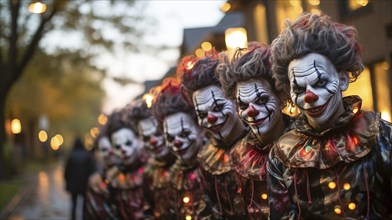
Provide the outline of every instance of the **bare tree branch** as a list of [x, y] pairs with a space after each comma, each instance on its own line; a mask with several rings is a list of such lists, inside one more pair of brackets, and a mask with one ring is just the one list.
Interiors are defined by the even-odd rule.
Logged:
[[46, 17], [43, 17], [39, 26], [33, 36], [33, 37], [28, 45], [27, 49], [24, 53], [16, 71], [15, 72], [12, 79], [13, 82], [17, 80], [22, 74], [27, 65], [33, 56], [38, 46], [39, 42], [42, 38], [44, 31], [46, 23], [51, 20], [56, 13], [58, 8], [54, 7], [50, 14]]

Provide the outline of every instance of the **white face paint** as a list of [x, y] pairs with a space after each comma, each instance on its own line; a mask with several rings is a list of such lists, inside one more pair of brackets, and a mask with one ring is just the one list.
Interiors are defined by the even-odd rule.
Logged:
[[201, 134], [201, 130], [189, 114], [183, 113], [181, 112], [170, 115], [164, 119], [163, 123], [165, 136], [166, 144], [173, 153], [178, 157], [185, 161], [194, 158], [198, 152], [202, 139]]
[[272, 128], [276, 125], [282, 116], [280, 108], [280, 102], [277, 96], [272, 90], [270, 85], [268, 81], [261, 79], [256, 80], [250, 80], [237, 83], [236, 92], [237, 101], [238, 109], [238, 113], [241, 119], [250, 126], [254, 134], [260, 137], [266, 135], [270, 132], [274, 132]]
[[324, 125], [332, 122], [344, 111], [341, 92], [347, 89], [349, 81], [347, 74], [339, 74], [332, 63], [324, 56], [316, 53], [312, 53], [297, 59], [295, 59], [290, 62], [288, 69], [288, 74], [291, 88], [290, 93], [292, 101], [303, 111], [311, 126], [315, 128], [320, 127], [321, 129]]
[[141, 142], [139, 139], [131, 129], [127, 128], [121, 128], [112, 134], [112, 141], [115, 152], [125, 165], [126, 164], [131, 164], [137, 161], [139, 157], [141, 148], [142, 146]]
[[226, 99], [223, 92], [219, 86], [211, 85], [196, 91], [192, 94], [193, 101], [198, 118], [198, 122], [200, 126], [207, 129], [211, 131], [217, 139], [226, 139], [232, 134], [232, 130], [235, 129], [235, 120], [239, 120], [237, 118], [234, 100]]
[[139, 132], [141, 136], [144, 147], [150, 151], [148, 152], [151, 152], [153, 156], [157, 158], [161, 158], [165, 156], [169, 153], [170, 153], [168, 148], [165, 145], [163, 134], [158, 130], [158, 125], [157, 121], [154, 117], [150, 117], [139, 121], [138, 126]]
[[109, 138], [105, 136], [101, 136], [103, 137], [100, 137], [97, 144], [98, 152], [98, 160], [105, 166], [110, 166], [114, 164], [116, 159], [115, 155], [114, 155], [113, 151]]

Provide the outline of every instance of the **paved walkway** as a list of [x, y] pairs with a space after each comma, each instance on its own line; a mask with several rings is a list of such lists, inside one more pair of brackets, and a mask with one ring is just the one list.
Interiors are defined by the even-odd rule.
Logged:
[[18, 205], [12, 212], [8, 219], [11, 220], [65, 220], [69, 219], [70, 201], [69, 195], [64, 190], [64, 186], [63, 169], [62, 164], [59, 163], [58, 165], [52, 166], [47, 170], [41, 171], [36, 174], [30, 176], [27, 180], [27, 186], [21, 194], [21, 201]]

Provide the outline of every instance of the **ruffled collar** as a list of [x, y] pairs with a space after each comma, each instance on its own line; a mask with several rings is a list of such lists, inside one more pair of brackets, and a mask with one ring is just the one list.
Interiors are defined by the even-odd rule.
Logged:
[[153, 159], [148, 162], [149, 166], [146, 168], [145, 173], [147, 175], [151, 178], [151, 181], [152, 187], [156, 189], [165, 188], [168, 186], [170, 175], [169, 171], [174, 162], [174, 160], [164, 161]]
[[259, 181], [265, 181], [267, 172], [266, 169], [266, 165], [268, 158], [268, 154], [273, 144], [264, 145], [264, 146], [260, 144], [253, 132], [249, 132], [247, 136], [238, 143], [236, 145], [231, 151], [231, 156], [236, 172], [242, 176], [248, 178]]
[[199, 163], [203, 169], [210, 173], [214, 175], [220, 175], [229, 171], [233, 170], [233, 165], [232, 161], [230, 157], [230, 153], [231, 147], [224, 147], [217, 142], [214, 138], [211, 138], [210, 143], [207, 144], [202, 147], [198, 154], [198, 159]]
[[171, 167], [170, 174], [170, 179], [171, 185], [174, 189], [179, 190], [193, 190], [197, 187], [199, 186], [199, 176], [200, 174], [196, 171], [200, 170], [198, 168], [198, 163], [195, 163], [194, 166], [188, 166], [186, 167], [182, 165], [180, 160], [177, 160], [173, 166]]
[[376, 138], [379, 132], [380, 117], [377, 114], [360, 110], [361, 104], [361, 100], [357, 95], [343, 98], [344, 104], [345, 112], [339, 117], [331, 128], [319, 133], [309, 125], [304, 115], [299, 115], [295, 122], [295, 129], [283, 135], [276, 144], [275, 149], [277, 158], [288, 167], [296, 167], [301, 168], [312, 167], [321, 169], [325, 169], [333, 166], [339, 162], [349, 163], [367, 155], [375, 144]]

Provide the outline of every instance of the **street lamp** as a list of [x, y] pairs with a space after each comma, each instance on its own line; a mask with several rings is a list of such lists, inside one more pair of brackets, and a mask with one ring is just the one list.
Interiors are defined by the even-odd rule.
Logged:
[[45, 12], [47, 7], [46, 4], [43, 3], [39, 0], [32, 0], [29, 6], [29, 10], [31, 13], [40, 14]]
[[21, 133], [22, 129], [20, 120], [18, 119], [13, 119], [11, 122], [11, 133], [15, 135], [16, 134], [17, 134]]
[[233, 50], [237, 48], [246, 48], [247, 46], [247, 33], [245, 28], [239, 27], [237, 28], [230, 28], [225, 31], [225, 40], [226, 46], [228, 50]]

